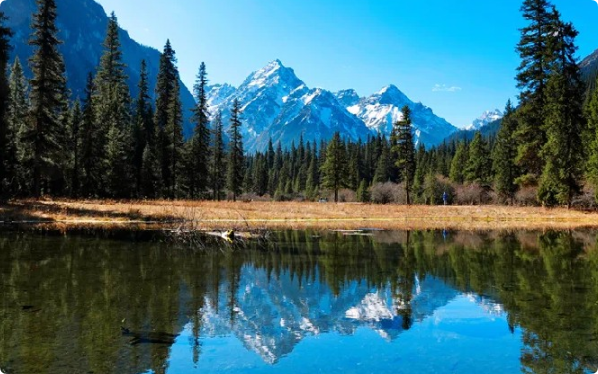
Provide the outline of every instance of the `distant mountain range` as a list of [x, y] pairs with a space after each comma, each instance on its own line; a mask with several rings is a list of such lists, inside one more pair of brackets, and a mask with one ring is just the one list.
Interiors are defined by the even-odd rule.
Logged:
[[353, 141], [364, 140], [369, 136], [379, 133], [389, 136], [394, 122], [402, 118], [401, 108], [406, 105], [411, 108], [415, 140], [430, 146], [439, 144], [447, 136], [458, 130], [445, 120], [435, 115], [431, 109], [420, 103], [414, 103], [394, 85], [389, 85], [377, 93], [367, 97], [361, 97], [352, 89], [334, 93], [321, 88], [310, 88], [297, 77], [293, 69], [285, 66], [278, 59], [253, 73], [237, 88], [227, 84], [211, 86], [209, 94], [210, 113], [222, 112], [225, 123], [227, 123], [234, 100], [239, 100], [243, 111], [244, 126], [243, 131], [246, 148], [249, 152], [265, 149], [270, 139], [275, 143], [280, 142], [284, 148], [298, 142], [301, 136], [306, 141], [317, 142], [330, 139], [337, 130], [345, 137]]
[[[92, 0], [56, 0], [58, 12], [57, 25], [59, 29], [59, 39], [64, 42], [59, 48], [64, 57], [66, 67], [68, 86], [72, 93], [72, 99], [82, 98], [88, 73], [95, 72], [103, 51], [102, 45], [105, 38], [108, 21], [106, 13], [101, 5]], [[18, 56], [25, 69], [26, 76], [30, 76], [28, 61], [34, 50], [28, 43], [31, 33], [31, 19], [37, 8], [35, 0], [5, 0], [0, 3], [0, 9], [8, 18], [6, 25], [12, 29], [14, 33], [11, 43], [13, 47], [12, 58]], [[125, 71], [128, 76], [128, 82], [133, 97], [137, 96], [141, 60], [145, 59], [148, 65], [150, 89], [153, 96], [159, 66], [160, 52], [155, 49], [141, 45], [132, 39], [126, 31], [121, 28], [119, 35], [123, 53], [123, 60], [127, 66]], [[187, 119], [191, 116], [191, 110], [194, 105], [194, 100], [192, 95], [181, 81], [181, 96]], [[192, 133], [192, 125], [187, 121], [184, 131], [187, 136]]]
[[[330, 139], [334, 132], [339, 131], [343, 137], [355, 141], [380, 133], [389, 136], [394, 122], [402, 118], [401, 108], [406, 105], [411, 108], [415, 140], [429, 147], [478, 129], [485, 132], [498, 127], [502, 113], [498, 110], [487, 112], [464, 131], [460, 131], [423, 104], [413, 102], [394, 85], [388, 85], [370, 96], [362, 97], [353, 89], [332, 92], [321, 88], [310, 88], [296, 76], [295, 71], [276, 60], [252, 74], [238, 87], [225, 84], [209, 87], [209, 102], [211, 114], [222, 111], [226, 127], [233, 101], [238, 98], [243, 108], [243, 133], [246, 151], [251, 152], [265, 149], [270, 139], [275, 143], [280, 142], [284, 148], [299, 142], [300, 136], [306, 141], [317, 142]], [[108, 19], [102, 6], [92, 0], [57, 0], [59, 37], [64, 43], [59, 47], [65, 58], [69, 88], [73, 98], [82, 97], [87, 74], [96, 69], [103, 50], [102, 45], [105, 35]], [[8, 17], [7, 26], [14, 31], [12, 55], [19, 57], [29, 76], [28, 60], [33, 51], [29, 45], [31, 17], [36, 10], [35, 0], [5, 0], [0, 3], [0, 10]], [[120, 33], [123, 55], [132, 95], [136, 97], [140, 63], [143, 58], [148, 64], [150, 87], [155, 87], [160, 55], [158, 50], [144, 46], [131, 39], [128, 33], [121, 29]], [[185, 116], [184, 132], [187, 137], [193, 132], [193, 126], [189, 120], [195, 102], [190, 91], [181, 81], [181, 93]], [[598, 50], [581, 62], [584, 79], [593, 89], [598, 73]]]

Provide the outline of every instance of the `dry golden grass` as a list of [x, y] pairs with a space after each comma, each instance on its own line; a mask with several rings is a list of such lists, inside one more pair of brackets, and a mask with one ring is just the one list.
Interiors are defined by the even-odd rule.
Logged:
[[504, 229], [542, 229], [546, 228], [567, 229], [586, 227], [598, 227], [598, 213], [561, 209], [552, 209], [529, 207], [483, 206], [415, 206], [319, 203], [300, 202], [244, 202], [150, 201], [118, 201], [22, 200], [0, 209], [0, 220], [43, 220], [70, 226], [86, 226], [137, 225], [153, 220], [166, 227], [184, 226], [189, 228], [210, 230], [225, 229], [346, 229], [372, 228], [401, 230], [406, 229], [452, 229], [475, 230]]

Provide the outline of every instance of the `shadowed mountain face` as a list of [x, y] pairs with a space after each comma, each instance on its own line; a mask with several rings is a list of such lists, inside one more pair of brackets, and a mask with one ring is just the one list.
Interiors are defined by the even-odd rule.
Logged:
[[582, 76], [588, 87], [588, 93], [593, 92], [596, 88], [596, 81], [598, 77], [598, 49], [584, 59], [580, 64]]
[[[104, 40], [108, 22], [108, 18], [101, 5], [92, 0], [56, 0], [58, 12], [57, 26], [59, 30], [59, 39], [64, 43], [59, 47], [65, 61], [68, 86], [72, 93], [72, 99], [82, 98], [88, 73], [95, 72], [103, 51], [102, 44]], [[35, 0], [5, 0], [0, 5], [0, 10], [8, 17], [7, 26], [13, 30], [14, 35], [11, 43], [13, 47], [12, 57], [18, 56], [25, 68], [26, 75], [30, 76], [28, 61], [34, 50], [28, 44], [31, 33], [30, 25], [32, 16], [37, 10]], [[125, 71], [127, 75], [132, 96], [136, 97], [140, 71], [141, 60], [145, 59], [148, 66], [151, 94], [155, 85], [159, 66], [160, 52], [152, 48], [144, 46], [133, 40], [125, 30], [121, 29], [119, 35], [122, 47], [124, 61], [127, 66]], [[194, 100], [190, 92], [181, 81], [181, 96], [187, 119], [191, 116], [190, 111], [194, 104]], [[185, 134], [190, 135], [192, 131], [192, 125], [185, 121]]]

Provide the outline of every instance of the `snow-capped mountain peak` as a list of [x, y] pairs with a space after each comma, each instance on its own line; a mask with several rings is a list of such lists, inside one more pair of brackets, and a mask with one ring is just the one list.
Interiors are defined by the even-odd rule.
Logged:
[[311, 89], [297, 77], [293, 69], [284, 66], [280, 60], [275, 60], [248, 76], [244, 82], [236, 89], [229, 85], [217, 85], [210, 88], [208, 95], [210, 113], [222, 112], [224, 124], [228, 125], [232, 104], [236, 98], [241, 103], [243, 124], [242, 131], [247, 151], [252, 152], [265, 149], [270, 139], [275, 143], [280, 142], [283, 147], [288, 147], [302, 135], [305, 141], [317, 142], [330, 139], [335, 132], [339, 131], [344, 138], [356, 141], [377, 133], [389, 135], [393, 124], [402, 118], [401, 108], [406, 105], [411, 108], [416, 140], [429, 145], [436, 145], [457, 129], [446, 121], [434, 115], [431, 109], [412, 101], [394, 85], [388, 85], [368, 98], [361, 98], [353, 88], [334, 93], [322, 88]]
[[504, 115], [502, 111], [497, 109], [490, 111], [485, 111], [481, 116], [465, 127], [466, 130], [479, 130], [483, 127], [495, 121], [502, 119]]

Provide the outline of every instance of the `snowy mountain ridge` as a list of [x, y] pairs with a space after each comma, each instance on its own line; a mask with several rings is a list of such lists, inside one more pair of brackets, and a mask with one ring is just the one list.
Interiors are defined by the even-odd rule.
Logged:
[[236, 88], [227, 84], [211, 86], [208, 91], [209, 110], [212, 115], [220, 111], [227, 128], [231, 108], [234, 100], [239, 100], [242, 109], [243, 131], [246, 151], [252, 152], [264, 150], [271, 138], [274, 144], [280, 142], [283, 147], [290, 147], [293, 142], [297, 143], [302, 136], [305, 141], [317, 142], [330, 139], [335, 132], [339, 131], [343, 137], [355, 142], [380, 133], [389, 137], [394, 123], [402, 118], [401, 108], [406, 105], [411, 107], [415, 140], [429, 146], [438, 144], [457, 129], [445, 120], [435, 115], [431, 109], [420, 103], [414, 103], [393, 84], [368, 97], [360, 97], [355, 90], [349, 89], [333, 93], [322, 88], [310, 88], [297, 76], [292, 68], [285, 67], [280, 60], [274, 60], [261, 69], [249, 75], [241, 85]]
[[502, 111], [497, 109], [490, 111], [485, 111], [480, 117], [475, 120], [470, 124], [464, 127], [465, 130], [476, 131], [495, 121], [502, 119], [504, 115]]

